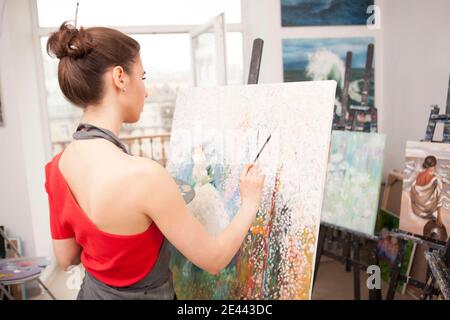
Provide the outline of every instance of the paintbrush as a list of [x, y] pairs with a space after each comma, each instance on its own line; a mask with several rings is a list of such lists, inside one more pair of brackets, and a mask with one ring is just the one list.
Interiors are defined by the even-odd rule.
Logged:
[[257, 163], [256, 162], [264, 149], [267, 144], [271, 138], [271, 137], [273, 133], [277, 127], [275, 127], [271, 132], [270, 134], [263, 145], [258, 153], [255, 158], [253, 162], [253, 163]]

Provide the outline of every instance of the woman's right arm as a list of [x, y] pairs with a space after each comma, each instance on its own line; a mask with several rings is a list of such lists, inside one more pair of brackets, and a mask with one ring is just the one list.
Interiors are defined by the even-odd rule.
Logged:
[[218, 236], [209, 235], [206, 230], [188, 209], [179, 191], [178, 186], [165, 169], [156, 163], [152, 163], [148, 175], [145, 180], [145, 212], [154, 222], [169, 241], [189, 260], [196, 265], [212, 274], [216, 274], [222, 269], [227, 266], [240, 247], [255, 217], [260, 205], [264, 177], [257, 166], [251, 165], [246, 165], [240, 177], [241, 206], [238, 212], [229, 224]]

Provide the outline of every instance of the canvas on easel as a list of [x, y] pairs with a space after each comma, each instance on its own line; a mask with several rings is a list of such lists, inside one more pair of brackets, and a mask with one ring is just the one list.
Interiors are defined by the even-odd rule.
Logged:
[[[418, 235], [443, 241], [447, 240], [450, 229], [450, 203], [448, 197], [450, 186], [448, 178], [450, 166], [450, 145], [446, 143], [408, 141], [406, 145], [405, 162], [400, 219], [400, 229]], [[425, 281], [427, 277], [427, 265], [423, 255], [428, 247], [418, 244], [411, 270], [410, 276], [421, 281]], [[413, 286], [408, 285], [406, 290], [411, 296], [420, 297], [422, 290]], [[438, 214], [440, 218], [442, 224], [438, 224]]]
[[317, 242], [331, 131], [336, 84], [333, 80], [299, 83], [183, 89], [178, 96], [172, 131], [168, 169], [172, 176], [190, 184], [195, 191], [195, 196], [188, 206], [190, 210], [211, 234], [217, 234], [226, 227], [238, 210], [240, 205], [239, 186], [239, 176], [244, 164], [252, 162], [270, 132], [273, 136], [258, 160], [266, 176], [260, 210], [242, 246], [230, 264], [216, 276], [211, 275], [195, 266], [177, 252], [173, 253], [171, 266], [177, 296], [182, 299], [310, 299], [311, 286]]
[[[393, 300], [398, 283], [402, 280], [407, 280], [407, 290], [409, 294], [415, 295], [421, 299], [427, 299], [434, 294], [432, 288], [434, 281], [427, 271], [428, 266], [425, 260], [425, 253], [436, 254], [439, 259], [449, 260], [450, 250], [450, 241], [448, 237], [447, 183], [450, 156], [450, 128], [449, 124], [450, 118], [450, 87], [449, 85], [446, 114], [439, 114], [440, 108], [436, 105], [432, 105], [425, 134], [425, 138], [423, 142], [408, 141], [406, 145], [405, 167], [403, 175], [403, 184], [400, 219], [400, 230], [395, 230], [390, 234], [399, 240], [399, 253], [396, 258], [395, 265], [392, 271], [390, 285], [386, 296], [386, 300]], [[408, 242], [413, 242], [416, 246], [414, 257], [414, 263], [411, 267], [408, 278], [402, 277], [400, 273], [403, 266], [402, 259], [405, 253], [405, 249]], [[443, 139], [437, 143], [434, 139], [436, 125], [444, 123]]]
[[450, 191], [450, 145], [444, 143], [422, 142], [408, 141], [406, 147], [405, 163], [401, 210], [400, 219], [400, 229], [415, 234], [443, 241], [447, 240], [450, 229], [450, 201], [449, 197]]
[[322, 214], [322, 221], [331, 224], [366, 234], [373, 235], [378, 211], [378, 205], [383, 167], [384, 152], [386, 137], [381, 134], [346, 131], [333, 131], [332, 136], [329, 162]]

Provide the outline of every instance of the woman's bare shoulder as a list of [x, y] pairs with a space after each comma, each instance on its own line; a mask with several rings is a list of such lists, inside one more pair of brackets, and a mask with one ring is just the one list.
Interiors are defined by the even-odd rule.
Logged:
[[126, 176], [130, 177], [133, 181], [142, 187], [154, 187], [163, 182], [170, 177], [166, 169], [160, 164], [158, 162], [148, 158], [141, 157], [127, 156], [124, 160], [123, 168], [124, 168]]
[[141, 203], [143, 212], [161, 212], [160, 208], [163, 207], [166, 209], [176, 203], [172, 200], [178, 195], [178, 187], [166, 169], [156, 161], [150, 159], [134, 157], [130, 157], [127, 161], [128, 172], [125, 179], [122, 184], [122, 190], [128, 190], [126, 193], [133, 194], [133, 198], [136, 203]]
[[166, 169], [161, 165], [161, 164], [156, 161], [149, 158], [142, 157], [128, 156], [127, 156], [125, 161], [129, 163], [130, 164], [126, 167], [128, 168], [132, 171], [142, 174], [156, 174], [160, 173]]

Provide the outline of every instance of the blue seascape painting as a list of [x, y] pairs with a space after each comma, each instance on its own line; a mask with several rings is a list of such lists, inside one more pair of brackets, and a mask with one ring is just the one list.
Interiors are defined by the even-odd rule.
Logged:
[[374, 5], [374, 0], [281, 0], [281, 14], [283, 27], [294, 26], [313, 26], [336, 25], [366, 25], [368, 19], [372, 14], [370, 10], [368, 14], [368, 7]]
[[[283, 39], [283, 82], [311, 81], [326, 80], [335, 80], [337, 84], [335, 107], [335, 120], [338, 121], [342, 115], [342, 94], [344, 85], [345, 71], [345, 62], [346, 52], [350, 50], [353, 54], [352, 65], [350, 72], [349, 99], [349, 105], [361, 105], [364, 82], [364, 74], [366, 59], [368, 45], [375, 42], [374, 37], [356, 37], [352, 38], [323, 38]], [[372, 67], [369, 89], [368, 106], [375, 106], [375, 81], [374, 70]]]

